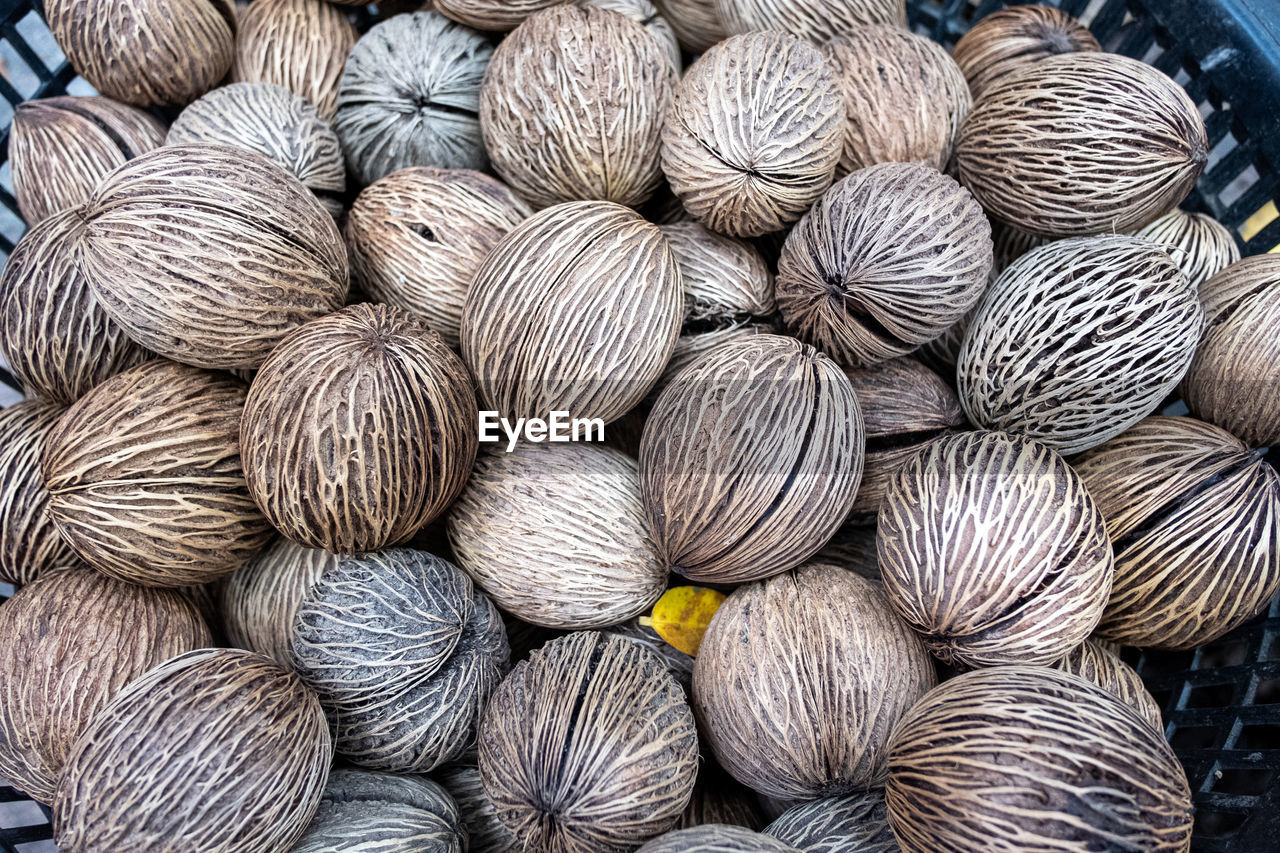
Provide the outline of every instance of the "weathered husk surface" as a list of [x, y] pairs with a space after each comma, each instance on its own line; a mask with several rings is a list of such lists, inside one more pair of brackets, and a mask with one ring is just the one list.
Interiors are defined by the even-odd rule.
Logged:
[[60, 406], [37, 400], [23, 400], [0, 409], [0, 582], [21, 585], [32, 582], [41, 574], [55, 568], [75, 565], [75, 555], [47, 513], [49, 496], [41, 477], [40, 462], [49, 433], [53, 430], [63, 412]]
[[477, 451], [476, 402], [463, 364], [424, 321], [405, 311], [381, 305], [358, 304], [302, 327], [280, 344], [255, 376], [244, 410], [241, 445], [250, 493], [274, 526], [296, 543], [339, 553], [359, 553], [406, 541], [446, 509], [463, 488]]
[[1091, 639], [1082, 644], [1051, 665], [1055, 669], [1075, 675], [1100, 686], [1130, 706], [1158, 731], [1163, 732], [1164, 728], [1159, 707], [1155, 700], [1147, 690], [1142, 679], [1134, 669], [1097, 641]]
[[861, 26], [873, 24], [906, 26], [907, 18], [904, 0], [713, 0], [717, 11], [728, 33], [744, 33], [761, 30], [779, 30], [805, 38], [816, 44], [822, 44], [832, 37], [856, 32]]
[[1195, 291], [1166, 251], [1146, 240], [1120, 235], [1062, 240], [1031, 250], [1009, 266], [987, 290], [968, 329], [957, 365], [958, 393], [967, 415], [975, 425], [1025, 434], [1067, 454], [1077, 453], [1110, 439], [1155, 410], [1179, 382], [1191, 361], [1204, 321]]
[[456, 803], [467, 835], [469, 853], [506, 853], [517, 849], [514, 839], [498, 819], [495, 810], [484, 791], [479, 769], [474, 763], [451, 765], [440, 770], [435, 775], [436, 779], [446, 790]]
[[[680, 683], [686, 694], [690, 693], [695, 658], [672, 646], [662, 639], [652, 627], [640, 625], [637, 617], [608, 628], [606, 632], [629, 639], [642, 645], [655, 653], [665, 664], [668, 672]], [[699, 770], [699, 780], [708, 765], [705, 758]], [[695, 802], [698, 798], [698, 792], [696, 788], [694, 798], [690, 803], [690, 808], [694, 807]]]
[[[760, 812], [755, 792], [735, 780], [718, 764], [710, 753], [704, 748], [692, 797], [674, 829], [681, 829], [708, 824], [741, 826], [754, 831], [760, 831], [766, 823]], [[694, 658], [689, 658], [689, 677], [691, 680]]]
[[1058, 454], [1043, 444], [1019, 436], [995, 432], [960, 433], [937, 440], [899, 467], [881, 504], [877, 528], [878, 556], [886, 595], [898, 614], [921, 635], [931, 652], [949, 664], [974, 667], [1011, 664], [1049, 664], [1085, 640], [1099, 623], [1113, 582], [1113, 557], [1103, 517], [1081, 478]]
[[1231, 231], [1207, 214], [1175, 209], [1135, 232], [1135, 236], [1142, 237], [1169, 248], [1174, 260], [1186, 275], [1192, 286], [1198, 289], [1208, 280], [1222, 270], [1240, 260], [1240, 250]]
[[803, 853], [897, 853], [900, 849], [888, 821], [887, 808], [883, 791], [877, 789], [810, 801], [791, 808], [762, 831], [792, 846]]
[[529, 848], [555, 853], [623, 853], [674, 826], [691, 797], [698, 765], [698, 743], [694, 717], [680, 688], [654, 653], [624, 638], [588, 630], [553, 640], [517, 666], [498, 688], [485, 713], [479, 740], [479, 767], [484, 788], [503, 825], [513, 834], [518, 849]]
[[250, 498], [240, 458], [240, 420], [246, 393], [243, 383], [226, 374], [209, 372], [157, 359], [126, 371], [96, 387], [64, 414], [48, 436], [41, 463], [43, 479], [49, 491], [48, 514], [79, 558], [109, 576], [133, 583], [169, 587], [203, 583], [230, 574], [271, 539], [270, 527]]
[[963, 73], [974, 98], [979, 97], [996, 82], [1027, 67], [1050, 57], [1073, 52], [1100, 52], [1101, 48], [1097, 40], [1087, 28], [1065, 11], [1046, 5], [1025, 5], [999, 9], [981, 19], [960, 38], [952, 52], [952, 57]]
[[740, 782], [769, 797], [796, 800], [843, 794], [883, 783], [889, 733], [908, 708], [937, 682], [934, 666], [919, 639], [894, 614], [881, 592], [872, 584], [837, 566], [812, 562], [790, 573], [736, 589], [720, 607], [702, 641], [694, 672], [694, 701], [703, 733], [721, 765]]
[[302, 835], [320, 800], [333, 754], [328, 728], [318, 701], [295, 676], [263, 656], [242, 650], [204, 649], [177, 656], [130, 683], [88, 724], [69, 757], [54, 802], [54, 831], [59, 849], [68, 853], [96, 853], [107, 850], [178, 849], [217, 853], [275, 853], [288, 849]]
[[311, 102], [325, 120], [332, 120], [336, 114], [339, 82], [349, 53], [357, 40], [357, 32], [340, 8], [325, 0], [256, 0], [239, 12], [239, 27], [231, 79], [237, 82], [260, 82], [280, 85]]
[[699, 54], [726, 38], [728, 34], [716, 8], [715, 0], [654, 0], [655, 5], [671, 26], [681, 47], [692, 54]]
[[248, 561], [221, 585], [220, 599], [227, 635], [232, 647], [248, 649], [271, 658], [282, 666], [292, 667], [292, 629], [297, 610], [305, 594], [326, 569], [336, 564], [337, 555], [318, 549], [305, 548], [281, 536]]
[[638, 853], [797, 853], [796, 848], [771, 837], [741, 826], [717, 824], [706, 824], [695, 827], [675, 830], [651, 840], [640, 847]]
[[861, 478], [864, 436], [861, 410], [848, 379], [834, 362], [793, 338], [763, 334], [724, 345], [702, 356], [664, 389], [647, 420], [640, 449], [641, 491], [657, 551], [673, 571], [698, 582], [739, 583], [770, 576], [797, 566], [824, 545], [848, 515]]
[[1075, 465], [1105, 517], [1116, 556], [1115, 585], [1098, 633], [1101, 638], [1128, 645], [1186, 650], [1210, 642], [1264, 610], [1280, 587], [1280, 475], [1245, 444], [1218, 427], [1189, 418], [1155, 416], [1145, 420], [1077, 460]]
[[291, 853], [464, 853], [482, 853], [473, 844], [469, 849], [456, 802], [438, 783], [422, 777], [349, 769], [336, 769], [330, 774], [317, 810], [305, 834], [292, 849]]
[[651, 0], [577, 0], [578, 6], [592, 6], [620, 13], [643, 27], [663, 50], [678, 74], [683, 66], [681, 51], [672, 25]]
[[434, 5], [437, 10], [452, 19], [476, 29], [505, 32], [515, 29], [524, 20], [538, 11], [557, 5], [565, 0], [435, 0]]
[[967, 673], [942, 684], [915, 706], [896, 730], [890, 750], [887, 795], [890, 821], [904, 853], [936, 853], [940, 850], [985, 851], [1008, 848], [1035, 853], [1068, 850], [1131, 849], [1166, 853], [1185, 853], [1189, 848], [1192, 820], [1191, 798], [1185, 773], [1165, 739], [1129, 707], [1101, 688], [1077, 677], [1040, 667], [1001, 667]]

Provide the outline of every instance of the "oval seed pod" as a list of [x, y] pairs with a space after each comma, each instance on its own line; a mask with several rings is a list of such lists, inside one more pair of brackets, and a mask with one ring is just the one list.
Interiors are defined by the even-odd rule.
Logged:
[[675, 830], [653, 839], [644, 844], [636, 853], [798, 853], [797, 849], [776, 839], [740, 826], [716, 824], [706, 824], [695, 827]]
[[563, 2], [565, 0], [434, 0], [434, 5], [438, 11], [456, 21], [476, 29], [505, 32], [515, 29], [522, 22], [535, 13]]
[[1090, 639], [1051, 665], [1055, 669], [1075, 675], [1100, 686], [1129, 705], [1158, 731], [1164, 732], [1160, 709], [1136, 671], [1097, 641]]
[[1195, 288], [1199, 289], [1204, 282], [1240, 259], [1240, 250], [1231, 231], [1207, 214], [1187, 212], [1178, 208], [1134, 232], [1134, 236], [1141, 237], [1170, 248], [1172, 257]]
[[41, 479], [40, 462], [48, 437], [64, 411], [61, 407], [41, 400], [23, 400], [0, 409], [0, 582], [21, 586], [30, 583], [43, 573], [55, 568], [75, 565], [75, 556], [48, 514], [49, 495]]
[[335, 853], [339, 851], [380, 850], [420, 850], [435, 853], [465, 853], [468, 849], [457, 804], [440, 785], [426, 778], [350, 769], [337, 769], [330, 774], [317, 811], [306, 832], [289, 853]]
[[220, 597], [227, 635], [232, 647], [243, 648], [268, 656], [284, 667], [292, 667], [292, 627], [300, 601], [325, 570], [336, 564], [337, 556], [323, 550], [306, 548], [280, 537], [239, 568], [221, 587]]
[[816, 44], [824, 43], [834, 36], [846, 35], [864, 25], [881, 24], [905, 27], [907, 23], [905, 0], [714, 0], [717, 10], [729, 33], [744, 33], [762, 30], [778, 30], [805, 38]]
[[973, 95], [976, 99], [998, 81], [1033, 64], [1054, 56], [1075, 52], [1100, 52], [1101, 48], [1097, 40], [1084, 25], [1064, 11], [1047, 5], [1026, 5], [998, 9], [980, 20], [959, 39], [952, 52], [952, 57], [963, 73]]
[[883, 791], [878, 789], [815, 800], [792, 807], [763, 830], [764, 834], [788, 843], [803, 853], [899, 853], [900, 849], [890, 826]]
[[643, 27], [664, 51], [678, 75], [683, 66], [681, 53], [673, 27], [650, 0], [577, 0], [578, 6], [593, 6], [622, 14]]
[[498, 819], [494, 808], [484, 791], [478, 767], [471, 763], [451, 765], [436, 772], [436, 778], [456, 803], [467, 835], [469, 853], [508, 853], [515, 848], [514, 839]]
[[674, 31], [680, 46], [693, 55], [700, 54], [726, 38], [728, 34], [717, 10], [715, 0], [654, 0], [655, 4]]

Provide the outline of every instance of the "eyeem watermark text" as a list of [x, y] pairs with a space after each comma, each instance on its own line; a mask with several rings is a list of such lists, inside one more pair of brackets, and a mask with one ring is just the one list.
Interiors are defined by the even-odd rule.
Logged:
[[496, 443], [502, 441], [504, 434], [507, 442], [505, 452], [512, 452], [521, 438], [536, 443], [547, 441], [553, 442], [604, 441], [604, 421], [599, 418], [571, 418], [568, 411], [552, 411], [547, 419], [537, 418], [517, 418], [513, 423], [506, 418], [501, 418], [498, 411], [479, 411], [479, 441], [483, 443]]

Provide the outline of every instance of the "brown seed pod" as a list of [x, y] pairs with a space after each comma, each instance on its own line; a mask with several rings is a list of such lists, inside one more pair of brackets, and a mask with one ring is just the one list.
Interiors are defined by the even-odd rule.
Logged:
[[263, 656], [241, 650], [201, 649], [173, 658], [130, 683], [89, 723], [69, 756], [53, 803], [55, 839], [60, 850], [72, 853], [133, 849], [182, 849], [236, 853], [273, 853], [289, 848], [304, 832], [319, 803], [334, 751], [320, 704], [295, 676]]
[[620, 13], [642, 26], [654, 39], [667, 55], [677, 73], [682, 69], [683, 65], [680, 48], [673, 27], [650, 0], [577, 0], [578, 6], [592, 6]]
[[1245, 444], [1220, 428], [1189, 418], [1150, 417], [1079, 459], [1075, 465], [1105, 517], [1116, 555], [1115, 586], [1099, 629], [1099, 637], [1124, 644], [1179, 649], [1206, 644], [1263, 611], [1280, 588], [1280, 475]]
[[1145, 687], [1144, 683], [1136, 671], [1097, 641], [1088, 640], [1051, 665], [1055, 669], [1075, 675], [1104, 688], [1130, 706], [1159, 732], [1164, 730], [1159, 706]]
[[437, 10], [452, 19], [468, 26], [483, 30], [506, 32], [514, 29], [527, 18], [539, 11], [557, 5], [566, 0], [435, 0], [434, 4]]
[[636, 853], [800, 853], [795, 847], [741, 826], [718, 824], [705, 824], [699, 826], [671, 831], [644, 844]]
[[[689, 803], [674, 829], [682, 829], [709, 824], [740, 826], [755, 831], [761, 830], [766, 825], [756, 801], [757, 795], [750, 789], [740, 784], [721, 768], [710, 754], [704, 753], [699, 767], [697, 780]], [[689, 658], [691, 679], [694, 658]]]
[[337, 769], [330, 774], [317, 810], [306, 832], [289, 853], [335, 853], [339, 851], [374, 850], [398, 851], [420, 850], [435, 853], [482, 853], [473, 845], [468, 848], [457, 803], [440, 785], [426, 778], [352, 769]]
[[0, 582], [21, 586], [33, 581], [40, 575], [55, 568], [74, 565], [76, 561], [71, 549], [47, 514], [49, 496], [41, 479], [39, 464], [48, 437], [64, 410], [59, 406], [39, 400], [24, 400], [0, 409]]
[[819, 200], [787, 237], [778, 265], [777, 300], [785, 323], [792, 332], [844, 365], [864, 366], [909, 353], [960, 320], [981, 298], [992, 262], [989, 222], [968, 192], [949, 177], [923, 164], [885, 163], [863, 169], [844, 178]]
[[1097, 40], [1084, 25], [1063, 10], [1044, 5], [1024, 5], [1000, 9], [984, 17], [962, 36], [952, 51], [952, 58], [962, 71], [975, 99], [1003, 78], [1050, 57], [1073, 52], [1100, 52], [1101, 48]]
[[934, 666], [919, 639], [895, 616], [881, 592], [866, 581], [834, 565], [812, 563], [784, 575], [737, 588], [719, 608], [703, 640], [694, 668], [694, 700], [702, 731], [721, 765], [740, 782], [769, 797], [795, 800], [842, 794], [882, 783], [885, 772], [886, 749], [890, 731], [909, 707], [937, 682]]
[[1085, 640], [1099, 623], [1112, 585], [1113, 558], [1103, 517], [1077, 473], [1052, 449], [1023, 437], [995, 432], [954, 434], [935, 441], [899, 467], [881, 504], [878, 522], [878, 558], [886, 594], [897, 613], [922, 636], [930, 651], [948, 664], [975, 667], [1021, 663], [1048, 665]]
[[841, 151], [845, 114], [834, 72], [817, 49], [795, 37], [776, 32], [761, 32], [733, 37], [707, 50], [687, 71], [677, 87], [662, 131], [662, 171], [687, 211], [710, 228], [734, 236], [757, 236], [780, 230], [797, 220], [830, 186]]
[[504, 235], [532, 213], [528, 205], [497, 180], [478, 172], [417, 167], [395, 171], [362, 191], [347, 216], [345, 230], [354, 284], [373, 299], [420, 315], [451, 347], [457, 347], [464, 302], [475, 270]]
[[862, 472], [864, 433], [861, 411], [848, 379], [832, 361], [792, 338], [764, 334], [723, 345], [699, 358], [661, 393], [646, 423], [640, 451], [641, 491], [655, 544], [670, 569], [698, 582], [739, 583], [770, 576], [794, 567], [816, 552], [836, 531], [851, 509]]
[[958, 393], [969, 420], [979, 426], [1025, 434], [1065, 454], [1075, 454], [1106, 441], [1154, 411], [1175, 387], [1189, 366], [1203, 323], [1203, 312], [1189, 282], [1166, 252], [1149, 241], [1119, 235], [1057, 241], [1030, 251], [1011, 265], [988, 289], [967, 332], [957, 365]]
[[890, 828], [883, 790], [878, 789], [810, 801], [791, 808], [763, 830], [764, 834], [788, 843], [803, 853], [899, 853], [900, 848]]
[[729, 33], [745, 33], [762, 30], [778, 30], [805, 38], [816, 44], [822, 44], [832, 37], [848, 34], [865, 25], [883, 24], [904, 27], [908, 24], [904, 0], [715, 0], [716, 8]]
[[9, 158], [14, 195], [23, 218], [33, 226], [57, 212], [84, 204], [104, 176], [130, 159], [160, 146], [165, 138], [164, 128], [147, 113], [104, 97], [63, 96], [23, 102], [14, 108], [9, 141]]
[[1194, 102], [1178, 84], [1156, 68], [1135, 59], [1108, 53], [1073, 53], [1049, 58], [1009, 75], [984, 92], [964, 121], [956, 141], [954, 163], [959, 180], [970, 189], [989, 215], [1021, 230], [1052, 237], [1124, 232], [1138, 228], [1176, 207], [1194, 186], [1207, 161], [1208, 144], [1204, 122]]
[[357, 40], [357, 32], [340, 9], [327, 0], [255, 0], [239, 13], [239, 30], [231, 79], [237, 82], [259, 82], [275, 84], [286, 88], [315, 105], [323, 119], [330, 122], [336, 115], [339, 83], [349, 53]]
[[171, 587], [202, 583], [230, 574], [271, 539], [270, 527], [254, 505], [245, 482], [239, 451], [240, 420], [246, 392], [244, 384], [229, 376], [156, 359], [120, 374], [87, 393], [60, 419], [48, 437], [41, 464], [44, 481], [50, 493], [48, 513], [79, 558], [109, 576], [138, 584]]
[[1078, 677], [1041, 667], [999, 667], [963, 674], [939, 686], [916, 705], [896, 729], [890, 751], [886, 794], [891, 825], [904, 853], [935, 853], [940, 850], [1016, 849], [1030, 853], [1065, 850], [1125, 849], [1172, 853], [1189, 850], [1192, 821], [1191, 797], [1185, 773], [1164, 737], [1112, 694]]
[[484, 715], [479, 738], [479, 767], [484, 788], [498, 815], [520, 849], [536, 849], [554, 853], [623, 853], [674, 825], [691, 797], [698, 763], [698, 741], [693, 715], [679, 686], [655, 654], [630, 640], [593, 631], [573, 633], [552, 641], [516, 667], [496, 691]]
[[1183, 398], [1193, 415], [1223, 427], [1252, 446], [1280, 446], [1280, 340], [1275, 333], [1280, 324], [1280, 255], [1267, 254], [1248, 257], [1224, 269], [1201, 286], [1200, 295], [1207, 317], [1206, 329], [1180, 387]]
[[326, 569], [336, 564], [338, 557], [324, 550], [305, 548], [281, 537], [244, 564], [221, 586], [220, 597], [228, 638], [232, 647], [243, 648], [265, 655], [285, 667], [292, 667], [292, 627], [299, 605], [306, 593]]
[[700, 54], [726, 38], [728, 34], [716, 8], [715, 0], [654, 0], [655, 5], [671, 26], [681, 47], [693, 55]]
[[457, 804], [469, 843], [469, 853], [505, 853], [517, 849], [514, 839], [498, 819], [494, 808], [484, 791], [478, 767], [472, 763], [451, 765], [437, 772], [435, 777]]
[[1231, 231], [1207, 214], [1189, 212], [1176, 208], [1133, 234], [1170, 248], [1172, 256], [1192, 285], [1198, 289], [1206, 281], [1228, 266], [1240, 260], [1240, 250]]
[[476, 402], [464, 366], [425, 322], [407, 312], [381, 305], [357, 304], [299, 328], [272, 353], [254, 379], [244, 410], [241, 444], [250, 494], [278, 530], [299, 544], [340, 553], [359, 553], [406, 541], [445, 510], [463, 488], [477, 451]]
[[147, 588], [117, 581], [83, 566], [49, 571], [22, 588], [0, 608], [0, 775], [38, 802], [50, 804], [64, 762], [78, 736], [96, 714], [130, 681], [175, 655], [213, 644], [211, 634], [192, 603], [181, 592]]

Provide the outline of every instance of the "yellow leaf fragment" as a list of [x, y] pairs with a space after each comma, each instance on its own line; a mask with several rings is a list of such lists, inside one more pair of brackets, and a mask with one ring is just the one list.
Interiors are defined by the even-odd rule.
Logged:
[[667, 590], [654, 606], [651, 618], [640, 620], [642, 624], [652, 626], [662, 639], [675, 648], [691, 656], [696, 656], [703, 637], [716, 611], [725, 599], [725, 595], [713, 589], [693, 586], [679, 586]]

